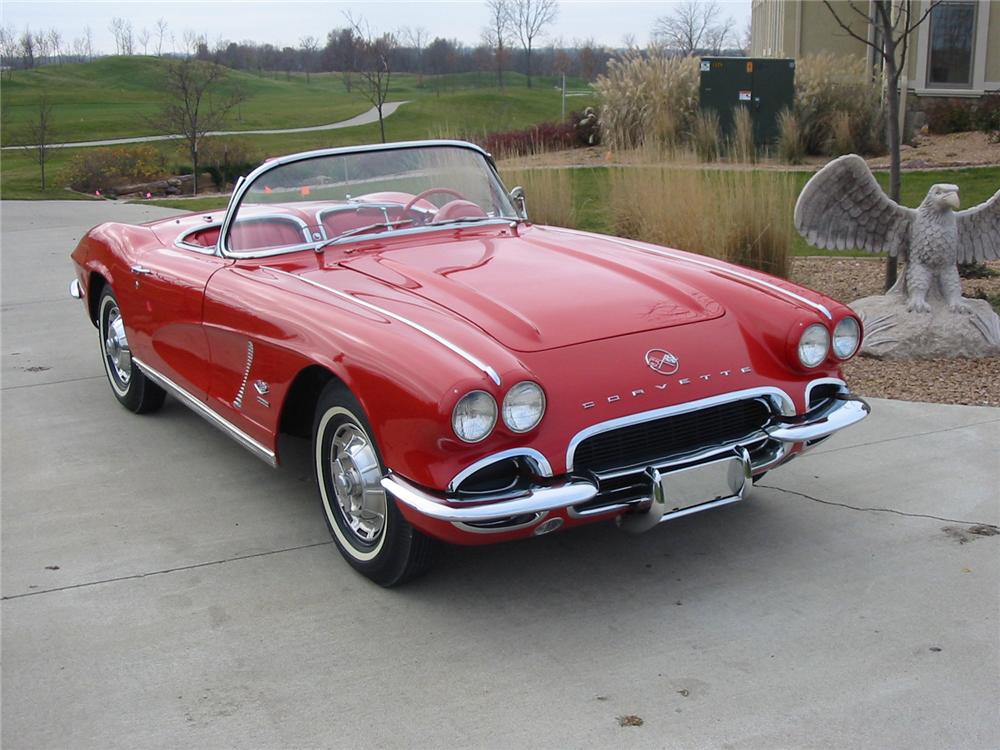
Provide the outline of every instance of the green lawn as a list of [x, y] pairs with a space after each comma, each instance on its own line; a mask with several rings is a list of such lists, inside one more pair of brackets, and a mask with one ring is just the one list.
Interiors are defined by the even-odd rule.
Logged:
[[[66, 142], [143, 135], [156, 132], [149, 122], [162, 100], [164, 61], [153, 57], [102, 58], [91, 63], [54, 65], [27, 71], [18, 71], [0, 87], [0, 106], [4, 111], [3, 144], [25, 143], [24, 125], [33, 115], [40, 95], [45, 90], [53, 105], [53, 141]], [[388, 100], [409, 102], [385, 121], [387, 140], [407, 140], [441, 137], [463, 137], [479, 141], [487, 132], [525, 128], [542, 121], [557, 120], [561, 115], [561, 98], [552, 78], [536, 78], [529, 90], [522, 75], [508, 73], [503, 91], [493, 87], [492, 77], [486, 72], [437, 76], [393, 75]], [[312, 126], [347, 119], [371, 108], [356, 84], [348, 94], [341, 74], [313, 74], [308, 85], [302, 74], [258, 76], [252, 73], [230, 71], [228, 87], [239, 86], [249, 97], [232, 116], [227, 128], [232, 130]], [[0, 157], [0, 199], [69, 198], [61, 174], [77, 149], [53, 149], [47, 163], [49, 190], [39, 190], [38, 166], [30, 154], [19, 150], [4, 151]], [[377, 124], [339, 130], [281, 135], [242, 136], [262, 157], [316, 148], [376, 142], [380, 138]], [[172, 165], [189, 162], [178, 143], [153, 143]], [[574, 98], [571, 105], [577, 109], [592, 103], [584, 98]], [[567, 85], [577, 89], [585, 87], [583, 80], [567, 80]]]

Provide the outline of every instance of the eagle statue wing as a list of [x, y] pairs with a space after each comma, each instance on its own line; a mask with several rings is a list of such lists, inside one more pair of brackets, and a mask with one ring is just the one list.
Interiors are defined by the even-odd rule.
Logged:
[[957, 250], [957, 262], [962, 263], [971, 263], [1000, 259], [1000, 190], [987, 201], [967, 210], [955, 212], [958, 233]]
[[833, 160], [811, 177], [800, 194], [795, 207], [794, 216], [795, 227], [808, 243], [818, 248], [840, 250], [856, 248], [872, 252], [886, 252], [892, 256], [901, 256], [905, 259], [909, 242], [910, 228], [916, 210], [900, 206], [886, 195], [861, 157], [850, 153]]

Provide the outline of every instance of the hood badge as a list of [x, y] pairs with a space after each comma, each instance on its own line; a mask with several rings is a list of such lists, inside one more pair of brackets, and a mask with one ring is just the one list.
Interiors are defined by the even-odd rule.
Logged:
[[676, 373], [679, 368], [679, 361], [677, 357], [668, 351], [660, 349], [651, 349], [645, 353], [645, 362], [652, 370], [662, 375], [668, 376]]

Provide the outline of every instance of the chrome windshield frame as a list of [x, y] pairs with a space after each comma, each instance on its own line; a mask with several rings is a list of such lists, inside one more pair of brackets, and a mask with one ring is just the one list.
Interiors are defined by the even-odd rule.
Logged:
[[[215, 250], [219, 256], [233, 260], [259, 258], [297, 252], [314, 248], [326, 240], [292, 246], [245, 252], [232, 251], [228, 249], [229, 234], [245, 195], [259, 177], [277, 168], [290, 164], [313, 159], [335, 156], [398, 150], [434, 148], [461, 148], [477, 153], [483, 158], [484, 164], [496, 180], [503, 195], [508, 194], [491, 155], [480, 147], [466, 141], [434, 140], [412, 141], [321, 149], [287, 155], [266, 161], [238, 180], [228, 203]], [[388, 237], [409, 233], [416, 233], [420, 228], [413, 227], [379, 232], [377, 236]], [[495, 217], [495, 221], [508, 223], [517, 219], [513, 217]], [[373, 235], [358, 235], [349, 239], [360, 241], [369, 238]], [[447, 222], [434, 227], [439, 230], [448, 227]]]

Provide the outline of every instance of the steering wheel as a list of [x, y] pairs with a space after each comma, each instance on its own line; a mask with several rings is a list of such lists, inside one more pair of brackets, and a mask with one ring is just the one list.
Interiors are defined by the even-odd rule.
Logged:
[[457, 199], [465, 200], [465, 196], [455, 190], [444, 187], [432, 187], [417, 194], [405, 204], [402, 210], [402, 215], [408, 213], [418, 201], [425, 198], [430, 195], [440, 193], [451, 195]]

